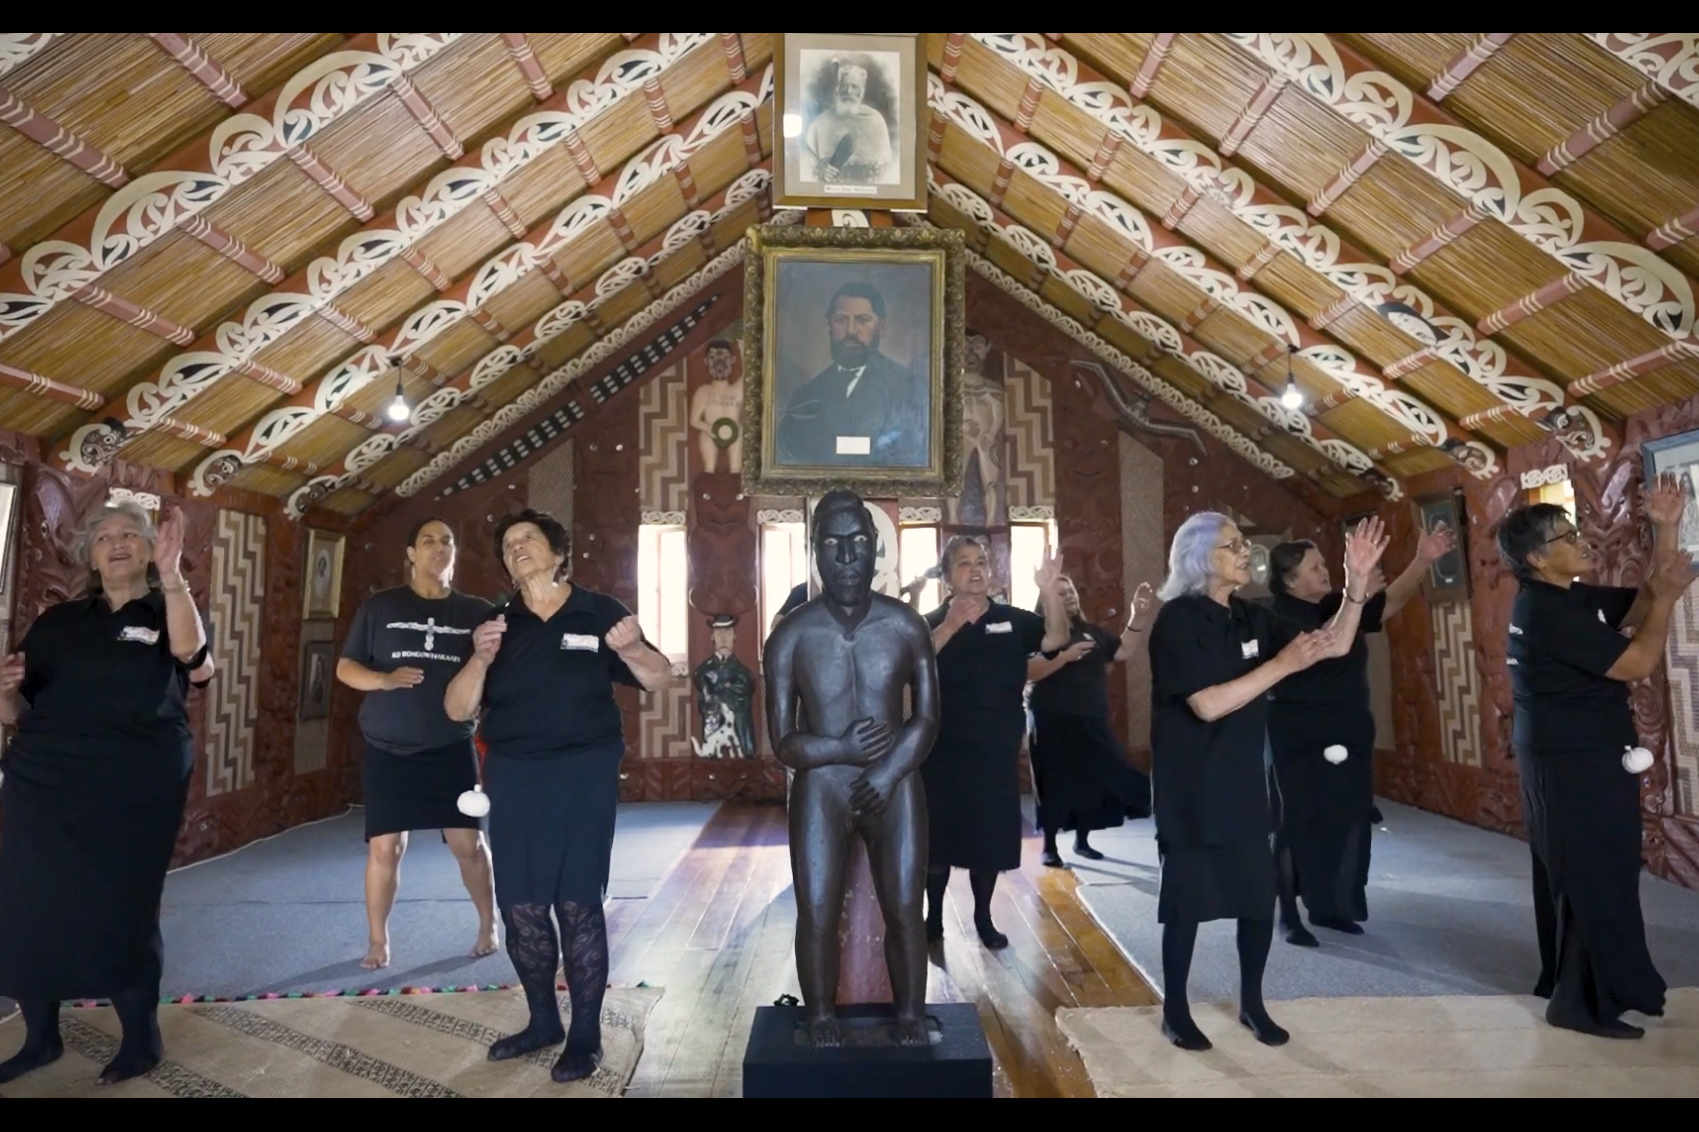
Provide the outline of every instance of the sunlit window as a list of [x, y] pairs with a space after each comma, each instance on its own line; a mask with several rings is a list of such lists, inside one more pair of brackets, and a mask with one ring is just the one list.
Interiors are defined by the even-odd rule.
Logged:
[[686, 662], [688, 654], [688, 559], [685, 526], [670, 524], [641, 524], [639, 528], [638, 568], [638, 617], [647, 639], [675, 664]]
[[[908, 525], [901, 528], [899, 534], [899, 577], [905, 586], [933, 567], [937, 566], [940, 552], [940, 528], [935, 525]], [[940, 580], [932, 579], [921, 589], [918, 599], [918, 608], [923, 614], [936, 608], [943, 602], [943, 588]]]
[[761, 524], [760, 573], [761, 624], [763, 636], [795, 586], [806, 583], [809, 577], [808, 552], [805, 523], [800, 522], [765, 522]]
[[1016, 523], [1011, 526], [1010, 603], [1016, 607], [1030, 610], [1036, 608], [1038, 591], [1034, 578], [1035, 572], [1041, 567], [1053, 541], [1053, 524], [1049, 522]]

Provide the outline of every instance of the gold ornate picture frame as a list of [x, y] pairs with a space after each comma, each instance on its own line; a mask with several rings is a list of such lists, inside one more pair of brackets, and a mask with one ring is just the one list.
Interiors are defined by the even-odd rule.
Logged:
[[339, 614], [346, 536], [337, 533], [309, 528], [307, 532], [307, 551], [302, 580], [303, 600], [303, 619], [336, 618]]
[[763, 226], [749, 230], [745, 273], [745, 370], [743, 484], [746, 494], [815, 497], [835, 488], [848, 488], [867, 498], [950, 496], [962, 489], [961, 380], [965, 356], [965, 235], [956, 229]]

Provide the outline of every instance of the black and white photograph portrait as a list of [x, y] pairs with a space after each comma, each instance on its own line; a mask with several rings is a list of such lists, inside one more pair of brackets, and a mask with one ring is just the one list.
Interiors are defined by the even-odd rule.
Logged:
[[345, 536], [312, 528], [308, 533], [307, 559], [304, 568], [304, 585], [303, 618], [308, 619], [338, 616]]
[[779, 156], [780, 205], [904, 208], [924, 208], [924, 168], [919, 158], [925, 72], [916, 35], [841, 35], [791, 32], [780, 36], [779, 114], [784, 140]]
[[335, 661], [334, 642], [318, 641], [304, 643], [302, 660], [300, 719], [306, 721], [327, 718], [330, 710], [330, 699]]

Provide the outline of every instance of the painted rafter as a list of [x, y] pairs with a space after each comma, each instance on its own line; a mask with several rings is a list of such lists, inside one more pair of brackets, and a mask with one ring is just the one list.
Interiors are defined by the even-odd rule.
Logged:
[[85, 138], [35, 110], [11, 91], [0, 86], [0, 122], [14, 129], [49, 152], [113, 189], [121, 189], [133, 179], [122, 165]]
[[1250, 59], [1287, 75], [1294, 85], [1345, 120], [1373, 136], [1449, 190], [1472, 203], [1632, 313], [1677, 341], [1693, 335], [1695, 311], [1694, 283], [1684, 273], [1591, 211], [1585, 204], [1445, 112], [1433, 102], [1322, 33], [1218, 33]]
[[[1033, 33], [978, 33], [975, 40], [1026, 73], [1042, 74], [1061, 97], [1106, 126], [1105, 145], [1132, 144], [1196, 192], [1208, 194], [1267, 243], [1287, 252], [1363, 307], [1423, 344], [1422, 352], [1383, 368], [1382, 376], [1395, 381], [1430, 360], [1449, 364], [1501, 402], [1501, 406], [1458, 421], [1465, 430], [1512, 414], [1540, 418], [1561, 409], [1587, 420], [1590, 430], [1568, 437], [1578, 458], [1598, 458], [1603, 452], [1603, 429], [1595, 413], [1566, 396], [1562, 387], [1529, 369], [1501, 346], [1400, 275], [1412, 268], [1419, 257], [1402, 266], [1382, 263], [1309, 216], [1151, 106], [1131, 99], [1121, 86], [1103, 77], [1061, 46], [1047, 44]], [[1227, 135], [1234, 152], [1289, 80], [1272, 72]], [[1476, 222], [1469, 219], [1407, 251], [1429, 255]], [[1094, 185], [1109, 161], [1102, 158], [1087, 175]], [[1238, 275], [1254, 283], [1255, 271]]]
[[379, 340], [356, 351], [286, 403], [269, 409], [228, 446], [202, 460], [190, 484], [197, 493], [209, 493], [243, 465], [285, 444], [321, 416], [393, 368], [395, 358], [407, 359], [466, 318], [473, 318], [499, 339], [512, 338], [512, 332], [493, 324], [482, 308], [537, 269], [545, 272], [559, 289], [571, 290], [572, 284], [554, 267], [554, 258], [605, 223], [628, 238], [631, 230], [621, 211], [643, 190], [687, 167], [690, 158], [729, 130], [742, 129], [771, 90], [771, 68], [759, 77], [746, 77], [742, 85], [722, 95], [626, 163], [619, 174], [592, 186], [514, 243], [508, 245], [447, 290], [401, 320]]
[[1275, 430], [1297, 438], [1347, 475], [1362, 476], [1366, 471], [1390, 479], [1390, 473], [1376, 466], [1359, 448], [1333, 435], [1325, 424], [1282, 406], [1278, 395], [1255, 376], [1262, 366], [1238, 367], [1203, 347], [1179, 328], [1137, 304], [1076, 262], [945, 172], [931, 169], [931, 190], [957, 211], [971, 219], [988, 238], [996, 239], [1093, 304], [1100, 316], [1115, 320], [1150, 343], [1152, 348], [1137, 361], [1147, 368], [1165, 355], [1176, 357], [1208, 383], [1269, 419]]
[[1699, 33], [1581, 33], [1601, 48], [1651, 77], [1663, 88], [1679, 99], [1699, 108]]
[[185, 33], [148, 33], [153, 40], [182, 67], [206, 87], [213, 95], [233, 108], [239, 109], [251, 99], [239, 82], [202, 47]]
[[[344, 487], [360, 487], [360, 480], [390, 454], [454, 409], [481, 401], [480, 393], [515, 367], [533, 361], [540, 346], [575, 325], [594, 319], [596, 310], [640, 280], [652, 279], [659, 266], [685, 246], [711, 240], [713, 226], [749, 201], [769, 194], [770, 171], [764, 166], [745, 173], [677, 222], [638, 253], [609, 268], [590, 284], [536, 320], [523, 337], [503, 345], [448, 380], [417, 406], [406, 429], [394, 435], [375, 435], [348, 452], [341, 460], [290, 494], [286, 511], [296, 518], [331, 493]], [[621, 328], [606, 328], [586, 353], [618, 334]], [[666, 298], [652, 289], [654, 299]]]
[[641, 94], [643, 83], [695, 51], [718, 48], [705, 33], [662, 33], [641, 47], [627, 48], [593, 65], [550, 104], [525, 114], [507, 132], [488, 141], [399, 202], [395, 209], [340, 241], [333, 252], [319, 256], [269, 294], [247, 305], [239, 320], [228, 321], [199, 338], [188, 351], [169, 359], [153, 381], [137, 383], [88, 423], [74, 431], [56, 455], [67, 467], [87, 473], [97, 470], [115, 451], [105, 417], [123, 421], [130, 440], [154, 425], [295, 328], [326, 311], [334, 299], [393, 260], [476, 201], [490, 189], [570, 137], [621, 100]]
[[1043, 146], [1018, 134], [967, 95], [947, 88], [933, 75], [928, 90], [935, 112], [961, 131], [1070, 201], [1070, 213], [1076, 210], [1093, 212], [1133, 248], [1135, 261], [1155, 256], [1200, 289], [1214, 306], [1199, 309], [1198, 321], [1222, 306], [1233, 310], [1263, 332], [1298, 349], [1304, 357], [1351, 392], [1373, 403], [1382, 413], [1432, 446], [1475, 451], [1477, 464], [1497, 461], [1493, 451], [1409, 392], [1387, 388], [1379, 376], [1361, 371], [1355, 357], [1336, 341], [1313, 330], [1266, 294], [1239, 288], [1232, 271], [1163, 226], [1152, 224], [1140, 210], [1107, 191], [1091, 185], [1079, 170]]
[[70, 33], [0, 33], [0, 80], [4, 78], [37, 54]]
[[160, 168], [135, 180], [0, 268], [0, 341], [13, 336], [43, 316], [58, 303], [170, 233], [183, 218], [202, 211], [356, 109], [457, 40], [461, 33], [364, 33], [330, 54], [314, 60], [271, 93], [221, 122], [162, 162]]

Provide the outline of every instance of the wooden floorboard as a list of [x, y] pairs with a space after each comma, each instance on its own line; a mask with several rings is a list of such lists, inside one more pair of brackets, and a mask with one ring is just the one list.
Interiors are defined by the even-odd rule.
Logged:
[[[795, 909], [782, 805], [724, 804], [648, 899], [616, 902], [609, 911], [613, 985], [647, 985], [665, 990], [649, 1021], [644, 1053], [628, 1092], [629, 1097], [740, 1096], [743, 1053], [757, 1008], [798, 992], [794, 966]], [[987, 951], [977, 939], [967, 875], [954, 874], [946, 903], [946, 938], [932, 950], [927, 1001], [975, 1003], [996, 1063], [994, 1086], [998, 1097], [1093, 1096], [1082, 1065], [1055, 1025], [1055, 1011], [1068, 1006], [1150, 1006], [1160, 999], [1081, 905], [1073, 872], [1042, 867], [1036, 838], [1023, 845], [1023, 869], [1002, 875], [993, 902], [993, 918], [1011, 942], [1006, 951]]]

